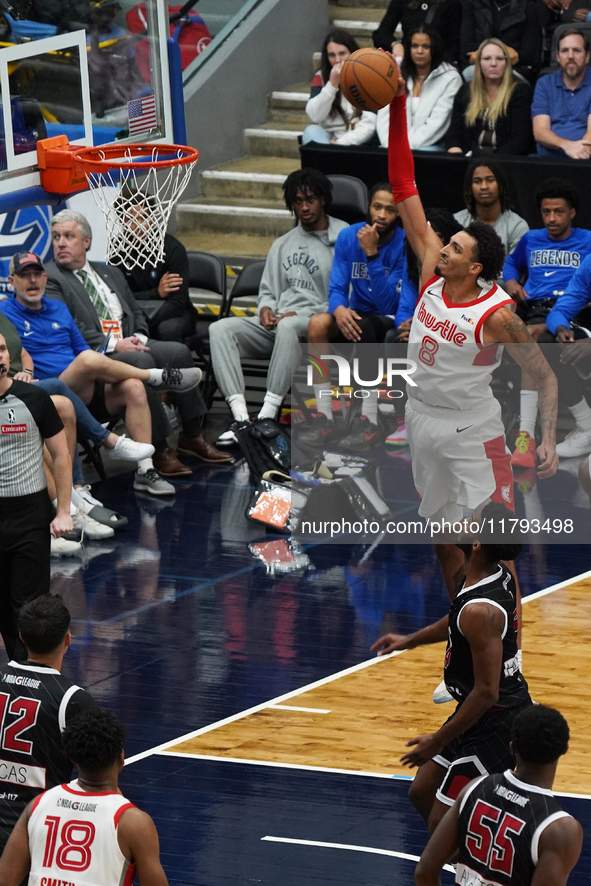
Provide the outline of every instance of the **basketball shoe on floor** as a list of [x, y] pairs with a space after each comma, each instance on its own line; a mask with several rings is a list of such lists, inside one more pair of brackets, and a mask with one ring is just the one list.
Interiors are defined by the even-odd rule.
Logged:
[[367, 416], [362, 415], [355, 420], [350, 433], [340, 441], [340, 449], [346, 452], [354, 453], [368, 450], [383, 444], [386, 438], [386, 433], [382, 426], [378, 424], [372, 424]]
[[510, 461], [512, 467], [525, 469], [534, 467], [537, 459], [535, 439], [526, 431], [520, 431], [516, 439], [515, 448]]
[[142, 473], [135, 471], [133, 487], [135, 491], [144, 492], [153, 495], [175, 495], [175, 487], [164, 479], [154, 468]]
[[321, 448], [331, 440], [335, 440], [337, 433], [336, 426], [334, 421], [330, 420], [321, 412], [313, 421], [312, 425], [305, 429], [304, 428], [298, 433], [296, 438], [298, 445], [313, 448]]
[[83, 513], [80, 509], [76, 508], [72, 516], [74, 528], [81, 530], [83, 539], [94, 540], [100, 540], [112, 537], [114, 534], [114, 529], [95, 520], [87, 514]]
[[434, 691], [432, 696], [433, 702], [437, 704], [446, 703], [454, 700], [448, 691], [444, 679]]
[[51, 557], [54, 558], [74, 556], [82, 552], [82, 545], [77, 542], [69, 541], [61, 537], [57, 538], [51, 537]]
[[591, 435], [578, 427], [567, 435], [564, 441], [556, 446], [556, 453], [560, 458], [581, 457], [591, 453]]
[[404, 421], [401, 421], [393, 432], [386, 437], [386, 444], [387, 448], [395, 448], [404, 447], [408, 445], [407, 429]]

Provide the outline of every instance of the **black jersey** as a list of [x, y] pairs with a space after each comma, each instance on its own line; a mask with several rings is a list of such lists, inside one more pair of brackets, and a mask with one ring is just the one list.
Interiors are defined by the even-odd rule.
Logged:
[[459, 626], [461, 612], [466, 606], [476, 602], [485, 602], [500, 609], [506, 618], [502, 636], [503, 647], [501, 671], [499, 677], [499, 697], [494, 709], [516, 708], [531, 701], [527, 684], [520, 670], [517, 658], [517, 638], [516, 585], [511, 573], [502, 563], [494, 574], [469, 587], [463, 586], [452, 603], [449, 612], [448, 643], [445, 657], [444, 676], [447, 689], [458, 702], [464, 701], [475, 685], [471, 649]]
[[1, 745], [0, 750], [0, 844], [5, 841], [27, 803], [44, 790], [71, 780], [72, 766], [62, 747], [61, 733], [72, 717], [95, 704], [90, 695], [54, 669], [35, 663], [21, 664], [11, 661], [0, 670]]
[[538, 859], [538, 847], [541, 834], [548, 825], [562, 817], [568, 817], [550, 790], [522, 782], [510, 770], [476, 779], [467, 790], [460, 807], [458, 835], [459, 855], [455, 883], [469, 886], [486, 883], [486, 886], [530, 886]]

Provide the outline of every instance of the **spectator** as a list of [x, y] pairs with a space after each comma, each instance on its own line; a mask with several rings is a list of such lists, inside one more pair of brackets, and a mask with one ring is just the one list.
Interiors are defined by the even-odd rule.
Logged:
[[[38, 387], [8, 378], [10, 366], [9, 354], [5, 339], [0, 336], [0, 568], [4, 577], [0, 602], [0, 630], [9, 659], [26, 660], [26, 651], [17, 627], [17, 613], [25, 603], [50, 591], [50, 537], [61, 537], [73, 529], [69, 508], [72, 479], [71, 461], [63, 425], [48, 394]], [[57, 514], [53, 516], [44, 470], [44, 442], [52, 458], [57, 491]]]
[[461, 33], [461, 57], [460, 68], [475, 64], [478, 48], [484, 41], [496, 38], [503, 42], [513, 66], [529, 79], [534, 75], [541, 61], [541, 24], [538, 0], [471, 0], [464, 5]]
[[560, 70], [542, 77], [536, 83], [531, 111], [534, 135], [537, 145], [537, 153], [543, 156], [561, 157], [565, 155], [573, 159], [587, 160], [591, 155], [591, 72], [588, 66], [590, 55], [588, 38], [579, 31], [573, 29], [563, 32], [558, 42], [557, 58]]
[[396, 52], [394, 33], [399, 25], [405, 35], [410, 34], [420, 26], [424, 24], [434, 28], [440, 34], [445, 51], [445, 60], [456, 65], [460, 57], [460, 39], [462, 16], [462, 4], [461, 0], [402, 0], [391, 0], [379, 26], [373, 33], [372, 37], [375, 47]]
[[[316, 352], [312, 345], [333, 342], [381, 343], [389, 329], [393, 327], [393, 317], [398, 302], [404, 251], [404, 233], [397, 223], [398, 216], [390, 184], [384, 181], [375, 185], [370, 192], [367, 220], [344, 229], [337, 238], [329, 286], [328, 313], [315, 313], [308, 323], [308, 338], [311, 352]], [[360, 420], [354, 424], [349, 435], [340, 442], [341, 450], [358, 452], [384, 443], [385, 433], [378, 421], [378, 391], [372, 391], [367, 399], [363, 399]], [[298, 436], [298, 443], [316, 448], [335, 436], [336, 430], [331, 411], [331, 398], [321, 396], [320, 391], [327, 387], [315, 369], [314, 386], [318, 416], [310, 430], [305, 431]]]
[[[438, 32], [428, 25], [421, 25], [404, 37], [404, 58], [400, 69], [406, 82], [408, 94], [406, 108], [409, 143], [412, 150], [444, 151], [442, 142], [449, 126], [454, 98], [463, 81], [455, 68], [443, 59], [443, 45]], [[387, 148], [389, 128], [389, 104], [377, 113], [377, 133], [382, 146]]]
[[[172, 235], [166, 234], [164, 240], [164, 260], [155, 267], [150, 266], [144, 267], [137, 266], [129, 271], [119, 256], [113, 257], [111, 264], [120, 268], [132, 293], [146, 314], [150, 334], [155, 340], [182, 342], [194, 332], [197, 316], [189, 298], [189, 263], [186, 248]], [[154, 201], [155, 197], [137, 192], [133, 195], [130, 190], [126, 195], [126, 207], [127, 217], [132, 214], [138, 219], [134, 226], [136, 233], [141, 237], [142, 213], [142, 204]]]
[[531, 100], [531, 89], [528, 84], [517, 80], [513, 73], [511, 60], [506, 46], [499, 39], [493, 38], [482, 43], [475, 54], [475, 67], [473, 79], [461, 87], [455, 96], [449, 129], [446, 138], [447, 152], [477, 155], [504, 154], [518, 155], [531, 153], [533, 142], [529, 111]]
[[[217, 381], [236, 422], [249, 421], [241, 363], [242, 358], [270, 358], [266, 394], [258, 418], [275, 418], [290, 385], [291, 357], [299, 363], [298, 342], [307, 342], [308, 322], [311, 316], [327, 309], [329, 281], [337, 235], [347, 224], [328, 215], [332, 198], [332, 185], [324, 174], [312, 169], [303, 169], [290, 173], [283, 185], [285, 204], [298, 220], [296, 227], [275, 241], [268, 254], [259, 292], [256, 317], [228, 317], [210, 325], [210, 346], [212, 363]], [[231, 430], [222, 436], [221, 443], [232, 443], [234, 435]]]
[[353, 37], [345, 30], [335, 29], [328, 33], [323, 43], [321, 57], [321, 67], [312, 81], [310, 97], [305, 110], [313, 125], [307, 126], [302, 136], [302, 143], [314, 142], [324, 144], [336, 144], [344, 146], [365, 144], [375, 134], [376, 116], [373, 112], [361, 111], [350, 103], [343, 95], [340, 89], [340, 73], [344, 62], [359, 46]]
[[[546, 318], [569, 284], [572, 277], [583, 261], [591, 252], [591, 230], [573, 228], [572, 223], [578, 210], [580, 201], [578, 191], [566, 180], [548, 179], [538, 187], [536, 197], [544, 225], [543, 229], [530, 230], [521, 239], [514, 250], [506, 259], [503, 274], [505, 279], [504, 287], [517, 304], [517, 313], [526, 324], [533, 338], [537, 340], [546, 329]], [[522, 372], [520, 421], [516, 447], [511, 460], [514, 467], [530, 468], [536, 465], [535, 431], [538, 403], [538, 394], [532, 379]]]
[[[527, 222], [510, 208], [510, 204], [507, 179], [501, 167], [492, 161], [485, 163], [481, 160], [474, 160], [467, 169], [464, 179], [464, 197], [466, 209], [454, 213], [454, 218], [464, 227], [477, 220], [492, 226], [502, 241], [507, 255], [513, 251], [520, 239], [529, 229]], [[502, 286], [502, 274], [497, 281]]]
[[[106, 353], [123, 362], [142, 369], [152, 370], [159, 367], [170, 367], [174, 376], [178, 370], [193, 369], [193, 360], [188, 347], [176, 342], [160, 342], [150, 339], [146, 319], [119, 269], [88, 261], [87, 256], [92, 240], [92, 231], [85, 217], [71, 210], [63, 210], [52, 218], [52, 231], [55, 259], [47, 265], [48, 276], [47, 295], [65, 303], [72, 314], [87, 344], [92, 348], [102, 347], [108, 333]], [[133, 483], [136, 489], [154, 494], [170, 494], [175, 488], [157, 475], [172, 477], [190, 475], [192, 470], [179, 461], [166, 439], [171, 430], [159, 393], [148, 387], [147, 391], [152, 421], [152, 441], [155, 447], [152, 467], [145, 468], [142, 463]], [[231, 461], [227, 454], [218, 451], [205, 438], [201, 429], [202, 418], [207, 411], [199, 390], [170, 394], [179, 411], [182, 427], [178, 449], [204, 461], [218, 464]]]
[[[546, 319], [547, 332], [542, 334], [539, 339], [540, 343], [556, 341], [568, 346], [558, 350], [558, 357], [552, 364], [559, 382], [562, 401], [569, 409], [576, 422], [575, 429], [556, 447], [557, 453], [561, 458], [587, 456], [591, 451], [591, 390], [588, 385], [591, 372], [591, 340], [587, 328], [583, 328], [582, 322], [589, 326], [587, 309], [591, 300], [591, 255], [587, 255], [573, 275], [563, 295], [559, 298]], [[554, 349], [546, 349], [550, 356]], [[584, 320], [580, 312], [587, 314]]]

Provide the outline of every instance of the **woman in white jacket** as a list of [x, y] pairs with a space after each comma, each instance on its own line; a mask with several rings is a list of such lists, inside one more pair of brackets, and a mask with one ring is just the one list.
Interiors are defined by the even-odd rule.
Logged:
[[[407, 83], [407, 101], [406, 105], [409, 142], [412, 150], [444, 151], [445, 147], [441, 143], [450, 124], [454, 98], [463, 82], [461, 76], [453, 66], [443, 60], [443, 46], [438, 32], [429, 26], [422, 24], [404, 38], [404, 56], [400, 70]], [[388, 147], [389, 117], [389, 105], [377, 112], [377, 130], [380, 143], [383, 147]]]
[[310, 97], [306, 106], [306, 113], [313, 123], [304, 130], [302, 137], [302, 143], [314, 142], [324, 144], [336, 144], [344, 146], [364, 144], [374, 135], [376, 126], [376, 115], [372, 112], [359, 110], [346, 99], [339, 87], [342, 64], [359, 46], [353, 37], [345, 31], [335, 28], [326, 37], [323, 44], [321, 58], [321, 68], [316, 74], [312, 82]]

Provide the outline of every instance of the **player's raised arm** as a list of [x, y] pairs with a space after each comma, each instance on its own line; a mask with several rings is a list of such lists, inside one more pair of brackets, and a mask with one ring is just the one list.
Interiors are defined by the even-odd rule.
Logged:
[[534, 380], [538, 391], [539, 407], [542, 431], [542, 441], [537, 451], [540, 462], [538, 473], [541, 479], [553, 476], [557, 470], [559, 461], [556, 452], [556, 427], [558, 403], [558, 385], [556, 377], [538, 345], [531, 337], [525, 325], [518, 316], [506, 308], [499, 308], [486, 320], [483, 330], [483, 341], [505, 343], [508, 351], [513, 358]]
[[439, 256], [441, 245], [437, 237], [428, 224], [414, 178], [414, 161], [408, 140], [406, 114], [406, 84], [398, 68], [399, 86], [396, 96], [390, 105], [390, 121], [388, 155], [389, 177], [394, 197], [404, 228], [407, 238], [421, 265], [421, 287], [434, 275]]

